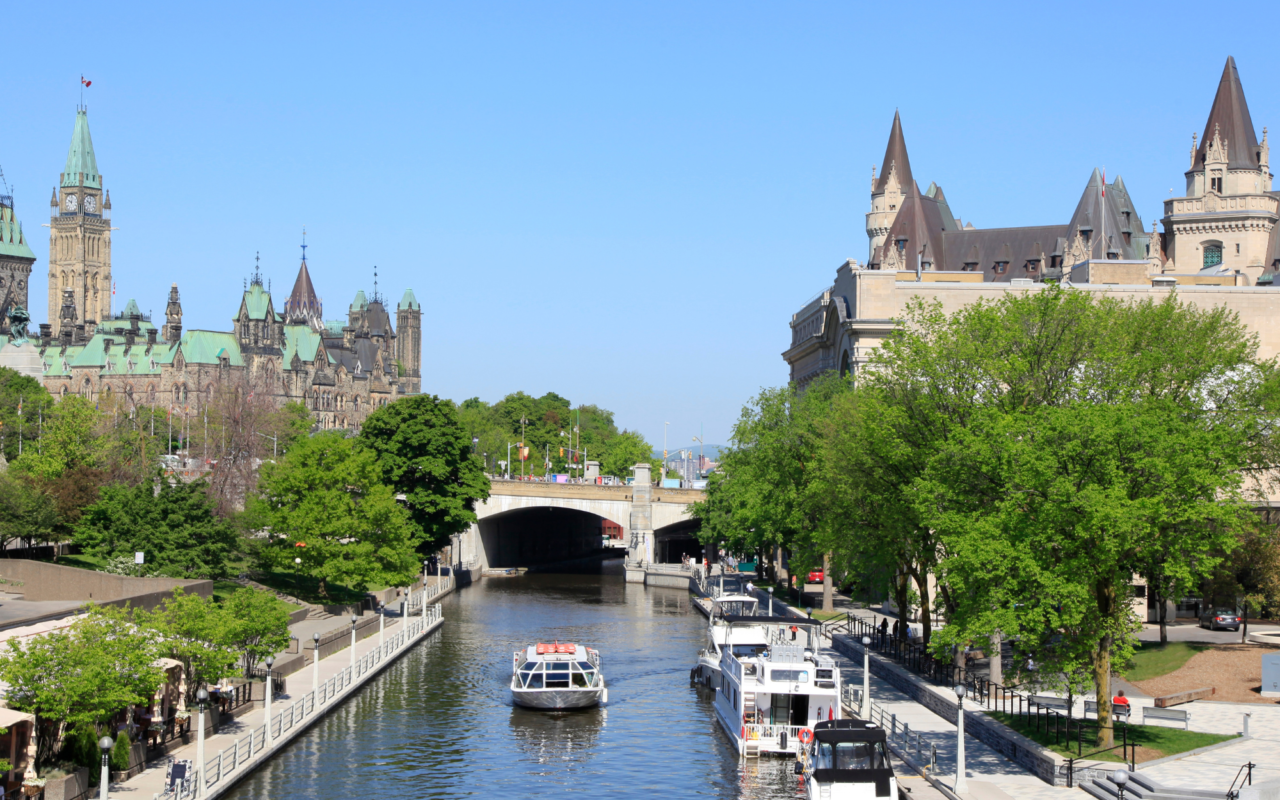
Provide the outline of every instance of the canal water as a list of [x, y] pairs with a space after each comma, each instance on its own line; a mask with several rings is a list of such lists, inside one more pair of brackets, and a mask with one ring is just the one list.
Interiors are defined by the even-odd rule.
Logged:
[[[717, 724], [708, 694], [689, 685], [689, 672], [705, 639], [705, 618], [692, 607], [688, 591], [625, 584], [620, 562], [610, 562], [600, 574], [488, 578], [443, 599], [444, 625], [228, 795], [237, 800], [305, 797], [320, 800], [481, 797], [538, 797], [588, 793], [611, 798], [690, 797], [762, 799], [803, 797], [787, 759], [740, 761]], [[601, 650], [610, 699], [606, 708], [556, 713], [530, 711], [512, 706], [508, 687], [513, 652], [531, 642], [556, 640], [580, 643]]]

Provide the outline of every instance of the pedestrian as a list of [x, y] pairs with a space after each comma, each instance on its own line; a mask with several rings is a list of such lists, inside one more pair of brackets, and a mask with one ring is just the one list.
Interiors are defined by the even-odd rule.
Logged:
[[887, 617], [883, 617], [879, 626], [880, 642], [882, 649], [886, 644], [889, 626]]
[[900, 620], [895, 620], [892, 627], [892, 635], [894, 639], [899, 639], [900, 624]]

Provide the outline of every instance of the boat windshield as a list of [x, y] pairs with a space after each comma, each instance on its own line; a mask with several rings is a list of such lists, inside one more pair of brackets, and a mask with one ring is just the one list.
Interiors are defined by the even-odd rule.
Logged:
[[815, 758], [815, 769], [883, 769], [887, 767], [888, 762], [883, 743], [875, 742], [819, 742]]
[[736, 644], [732, 646], [732, 654], [739, 659], [746, 658], [756, 657], [766, 652], [768, 648], [768, 644]]
[[525, 688], [539, 689], [546, 688], [589, 688], [597, 684], [597, 671], [587, 662], [549, 661], [551, 662], [525, 662], [518, 673], [521, 685]]

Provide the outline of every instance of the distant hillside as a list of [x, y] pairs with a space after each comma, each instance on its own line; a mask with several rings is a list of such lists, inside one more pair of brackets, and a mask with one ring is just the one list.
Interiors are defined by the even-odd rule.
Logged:
[[[704, 456], [713, 461], [719, 461], [719, 455], [722, 449], [729, 449], [720, 445], [709, 444], [702, 447], [701, 452]], [[668, 452], [670, 457], [674, 457], [677, 452], [682, 449], [687, 450], [691, 450], [695, 456], [699, 453], [699, 446], [696, 442], [691, 445], [681, 446], [670, 446]], [[657, 459], [662, 459], [662, 451], [659, 449], [654, 452], [653, 458]]]

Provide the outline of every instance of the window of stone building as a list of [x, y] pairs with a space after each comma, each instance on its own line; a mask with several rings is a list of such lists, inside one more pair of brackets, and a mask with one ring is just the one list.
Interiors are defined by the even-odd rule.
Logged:
[[853, 370], [848, 352], [846, 351], [842, 354], [839, 373], [842, 378], [845, 378], [849, 376]]
[[896, 240], [896, 246], [900, 254], [905, 252], [906, 238], [900, 238]]
[[1031, 259], [1026, 264], [1026, 268], [1027, 272], [1034, 272], [1038, 270], [1039, 262], [1037, 259]]
[[1210, 178], [1211, 186], [1211, 191], [1221, 194], [1223, 190], [1223, 179], [1220, 172], [1215, 171], [1214, 176]]
[[1220, 265], [1222, 262], [1222, 246], [1219, 244], [1206, 244], [1203, 249], [1203, 268], [1208, 268]]
[[1235, 248], [1235, 252], [1238, 256], [1239, 255], [1241, 251], [1241, 245], [1238, 243], [1236, 243]]
[[994, 266], [994, 270], [996, 274], [1003, 274], [1007, 271], [1008, 262], [995, 262]]

